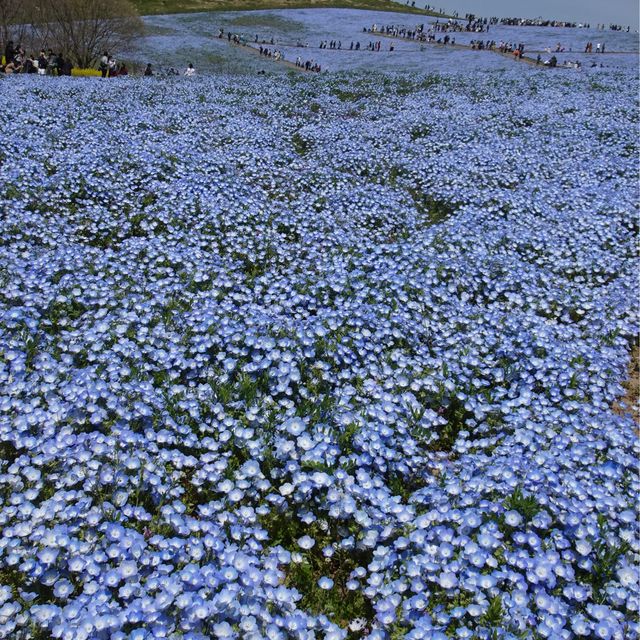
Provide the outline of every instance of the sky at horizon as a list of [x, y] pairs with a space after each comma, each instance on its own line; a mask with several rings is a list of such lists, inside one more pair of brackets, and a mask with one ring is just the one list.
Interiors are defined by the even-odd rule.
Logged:
[[605, 3], [600, 0], [538, 0], [534, 3], [524, 0], [416, 0], [416, 6], [423, 7], [428, 4], [437, 9], [442, 8], [448, 13], [457, 10], [459, 14], [472, 13], [479, 16], [518, 17], [554, 19], [588, 23], [595, 27], [597, 23], [629, 25], [633, 31], [638, 29], [640, 21], [640, 8], [637, 0], [609, 0]]

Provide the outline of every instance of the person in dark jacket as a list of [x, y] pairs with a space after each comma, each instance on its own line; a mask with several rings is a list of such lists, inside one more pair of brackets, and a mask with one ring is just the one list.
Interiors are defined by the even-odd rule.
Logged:
[[60, 57], [59, 74], [61, 75], [68, 76], [72, 76], [72, 64], [70, 59], [62, 56]]
[[9, 64], [12, 61], [15, 54], [14, 43], [10, 40], [6, 45], [4, 54], [5, 56], [5, 64]]
[[44, 50], [41, 50], [37, 61], [38, 63], [38, 75], [45, 75], [47, 70], [48, 62], [46, 55]]

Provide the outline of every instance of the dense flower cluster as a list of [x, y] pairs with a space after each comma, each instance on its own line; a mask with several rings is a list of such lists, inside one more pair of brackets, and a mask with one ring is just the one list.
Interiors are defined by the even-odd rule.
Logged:
[[0, 637], [85, 639], [354, 638], [637, 638], [639, 544], [634, 499], [638, 491], [634, 424], [609, 408], [621, 394], [631, 341], [638, 333], [633, 297], [637, 269], [636, 92], [630, 75], [609, 75], [605, 86], [583, 76], [486, 74], [479, 76], [257, 77], [240, 88], [232, 77], [112, 83], [14, 78], [2, 82], [4, 112], [16, 114], [0, 123], [0, 529]]

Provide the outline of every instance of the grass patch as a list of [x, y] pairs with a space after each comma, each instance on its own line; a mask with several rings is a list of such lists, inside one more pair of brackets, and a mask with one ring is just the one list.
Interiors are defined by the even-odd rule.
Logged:
[[216, 11], [235, 11], [281, 9], [308, 8], [336, 8], [361, 9], [423, 15], [450, 17], [445, 14], [440, 14], [415, 7], [411, 7], [388, 0], [134, 0], [134, 5], [140, 13], [144, 15]]
[[[304, 551], [302, 562], [292, 563], [286, 568], [285, 585], [297, 589], [302, 598], [298, 606], [315, 614], [325, 614], [344, 629], [354, 618], [361, 618], [370, 623], [374, 616], [372, 604], [363, 594], [361, 590], [350, 591], [346, 586], [352, 572], [358, 567], [367, 567], [373, 559], [373, 552], [369, 549], [347, 549], [336, 548], [332, 557], [325, 557], [321, 550], [325, 547], [334, 544], [341, 538], [334, 523], [329, 523], [325, 528], [317, 521], [308, 525], [298, 520], [296, 516], [285, 512], [273, 512], [259, 521], [268, 533], [270, 541], [292, 551], [301, 551], [297, 544], [297, 540], [304, 535], [310, 535], [317, 542], [312, 549]], [[330, 577], [334, 582], [333, 588], [329, 590], [320, 589], [317, 581], [323, 576]], [[349, 634], [349, 639], [362, 636]]]
[[409, 134], [412, 141], [420, 140], [429, 136], [431, 132], [431, 127], [426, 124], [420, 124], [412, 127]]
[[144, 32], [144, 36], [171, 36], [176, 34], [178, 32], [174, 29], [169, 27], [157, 25], [145, 25]]
[[305, 27], [302, 23], [273, 14], [268, 15], [260, 14], [251, 14], [247, 15], [241, 15], [232, 19], [228, 24], [234, 26], [267, 28], [287, 32], [299, 32], [303, 31]]
[[513, 510], [518, 512], [527, 523], [532, 520], [542, 508], [541, 506], [533, 495], [525, 496], [520, 487], [517, 487], [509, 497], [504, 502], [504, 506], [506, 510]]
[[444, 221], [453, 215], [458, 207], [457, 203], [453, 203], [443, 200], [435, 198], [425, 193], [419, 189], [410, 189], [409, 193], [413, 200], [415, 208], [422, 218], [423, 216], [429, 224], [437, 224]]
[[472, 417], [472, 413], [464, 408], [464, 403], [455, 396], [453, 396], [443, 411], [443, 417], [447, 420], [446, 424], [439, 428], [437, 440], [430, 444], [429, 448], [435, 451], [452, 451], [460, 432], [466, 429], [466, 421]]
[[295, 132], [292, 136], [291, 141], [294, 148], [297, 154], [303, 156], [307, 154], [312, 148], [312, 143], [302, 136], [299, 132]]
[[323, 571], [306, 561], [290, 565], [287, 577], [285, 582], [288, 586], [296, 588], [302, 595], [301, 605], [303, 609], [311, 611], [317, 615], [322, 614], [327, 615], [344, 629], [353, 619], [360, 618], [370, 622], [373, 618], [373, 609], [369, 600], [362, 594], [361, 590], [351, 591], [345, 588], [348, 573], [354, 566], [348, 563], [349, 555], [343, 552], [333, 562], [327, 563], [327, 573], [332, 573], [335, 587], [330, 590], [323, 590], [318, 586], [317, 582]]

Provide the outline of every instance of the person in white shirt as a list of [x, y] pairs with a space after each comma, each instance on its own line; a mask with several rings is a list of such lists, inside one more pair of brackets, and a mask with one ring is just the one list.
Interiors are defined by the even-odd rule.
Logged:
[[185, 76], [195, 76], [196, 72], [194, 67], [192, 63], [189, 63], [189, 64], [187, 68], [184, 73]]

